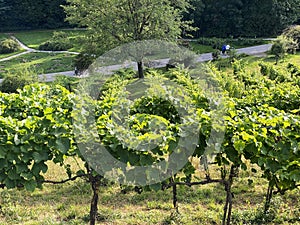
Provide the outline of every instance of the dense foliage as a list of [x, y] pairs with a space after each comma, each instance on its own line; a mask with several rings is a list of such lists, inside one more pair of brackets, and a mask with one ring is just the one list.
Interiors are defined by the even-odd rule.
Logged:
[[20, 48], [19, 44], [14, 40], [12, 39], [5, 39], [0, 42], [0, 54], [3, 54], [15, 52], [19, 50]]
[[[299, 81], [299, 77], [295, 71], [300, 68], [291, 64], [286, 68], [277, 68], [270, 64], [260, 63], [261, 74], [249, 73], [245, 71], [239, 62], [234, 62], [234, 71], [233, 75], [227, 74], [226, 82], [222, 85], [228, 90], [229, 94], [234, 97], [235, 111], [228, 121], [230, 125], [229, 132], [232, 132], [231, 141], [235, 150], [234, 158], [241, 154], [252, 162], [260, 166], [265, 173], [264, 176], [269, 180], [272, 187], [276, 186], [281, 193], [285, 190], [294, 188], [299, 181], [300, 176], [299, 163], [299, 105], [299, 96], [300, 92]], [[216, 73], [220, 76], [224, 76], [226, 74]], [[234, 152], [232, 148], [230, 153]]]
[[58, 86], [54, 89], [50, 89], [48, 85], [39, 85], [37, 84], [26, 87], [17, 94], [9, 94], [1, 93], [1, 124], [0, 171], [0, 182], [8, 188], [23, 187], [32, 191], [37, 187], [41, 187], [44, 178], [41, 174], [46, 172], [48, 168], [46, 163], [49, 159], [59, 164], [63, 162], [63, 157], [73, 150], [70, 139], [71, 123], [70, 113], [72, 106], [70, 101], [72, 96], [65, 89]]
[[[161, 183], [146, 188], [155, 190], [167, 187], [173, 187], [174, 198], [176, 199], [176, 185], [198, 185], [210, 183], [219, 183], [224, 185], [227, 195], [224, 213], [229, 223], [232, 204], [231, 186], [239, 168], [246, 169], [248, 164], [258, 166], [263, 171], [263, 175], [269, 182], [266, 209], [267, 210], [274, 190], [283, 194], [288, 190], [296, 188], [300, 182], [300, 116], [299, 112], [300, 86], [299, 67], [291, 64], [284, 68], [265, 63], [260, 64], [261, 69], [259, 73], [245, 71], [242, 61], [233, 61], [233, 73], [220, 72], [210, 65], [210, 82], [216, 82], [224, 91], [226, 109], [224, 117], [226, 128], [223, 144], [213, 146], [214, 161], [219, 165], [220, 177], [211, 177], [206, 160], [205, 147], [210, 145], [209, 141], [212, 125], [211, 115], [213, 111], [199, 81], [191, 77], [187, 71], [175, 69], [167, 72], [149, 71], [146, 76], [151, 81], [147, 94], [128, 102], [126, 87], [134, 87], [136, 80], [132, 71], [120, 72], [107, 81], [100, 91], [99, 99], [88, 101], [95, 105], [98, 136], [111, 154], [115, 158], [128, 165], [150, 165], [164, 160], [166, 155], [170, 154], [179, 146], [183, 149], [188, 146], [180, 146], [180, 139], [192, 135], [182, 132], [182, 121], [189, 121], [199, 128], [199, 142], [193, 154], [198, 163], [188, 162], [181, 171]], [[60, 86], [50, 87], [42, 83], [24, 87], [18, 94], [1, 94], [1, 116], [0, 182], [8, 188], [21, 187], [31, 190], [41, 186], [44, 181], [43, 173], [47, 171], [47, 161], [51, 160], [62, 165], [67, 156], [78, 156], [85, 160], [76, 145], [93, 141], [94, 135], [87, 137], [83, 131], [82, 137], [75, 142], [72, 118], [77, 120], [85, 119], [86, 113], [73, 112], [77, 97]], [[173, 97], [181, 94], [186, 93], [184, 104], [194, 105], [196, 111], [188, 116], [180, 114], [177, 107], [178, 99]], [[174, 89], [173, 95], [164, 95], [165, 88], [158, 88], [167, 80], [177, 83], [180, 89]], [[206, 168], [206, 178], [199, 181], [193, 176], [201, 158]], [[149, 153], [148, 148], [135, 150], [139, 143], [155, 142], [164, 140]], [[115, 123], [117, 110], [126, 115], [123, 124]], [[71, 171], [67, 169], [68, 175], [85, 173], [83, 171]], [[92, 183], [93, 190], [98, 191], [95, 187], [96, 182]], [[97, 154], [89, 149], [88, 153]]]
[[300, 47], [300, 25], [295, 25], [290, 27], [289, 27], [286, 29], [284, 31], [282, 35], [288, 38], [290, 38], [296, 41], [297, 43], [297, 49], [299, 49]]
[[65, 51], [73, 47], [73, 46], [68, 36], [65, 32], [54, 32], [52, 38], [47, 41], [43, 43], [39, 46], [39, 50], [52, 51]]
[[37, 29], [41, 28], [45, 29], [63, 27], [61, 26], [66, 26], [66, 23], [64, 22], [65, 14], [63, 10], [60, 6], [65, 4], [65, 0], [2, 0], [0, 3], [0, 31], [10, 30], [29, 29]]
[[[193, 34], [197, 37], [202, 36], [227, 37], [231, 36], [235, 37], [244, 36], [250, 37], [269, 36], [278, 34], [285, 28], [299, 20], [299, 0], [277, 1], [279, 0], [265, 0], [261, 1], [255, 0], [219, 0], [215, 1], [207, 0], [190, 0], [189, 2], [194, 7], [184, 14], [185, 20], [194, 20], [194, 26], [200, 29]], [[64, 26], [69, 26], [64, 20], [66, 16], [60, 5], [66, 5], [66, 0], [49, 0], [45, 1], [39, 0], [0, 0], [0, 30], [32, 29], [43, 28], [56, 28]], [[158, 6], [164, 1], [152, 2]], [[183, 1], [170, 1], [175, 5]], [[113, 34], [120, 35], [119, 30]], [[112, 23], [110, 20], [105, 26]], [[124, 8], [128, 13], [130, 9]], [[143, 5], [142, 1], [139, 1], [139, 4]], [[164, 6], [159, 8], [163, 11]], [[147, 9], [148, 5], [143, 8]], [[99, 13], [98, 16], [104, 15]], [[140, 19], [146, 18], [141, 16]], [[184, 36], [187, 33], [183, 32]]]
[[38, 75], [36, 71], [33, 68], [29, 67], [21, 67], [21, 69], [16, 69], [13, 73], [9, 71], [6, 75], [4, 79], [2, 81], [0, 85], [0, 91], [6, 93], [17, 93], [18, 88], [19, 89], [23, 89], [26, 85], [38, 82]]
[[300, 4], [299, 0], [280, 1], [276, 0], [219, 0], [215, 1], [207, 0], [193, 0], [192, 3], [196, 9], [195, 12], [191, 11], [186, 17], [194, 20], [194, 26], [199, 28], [198, 32], [194, 34], [197, 36], [228, 37], [230, 36], [235, 37], [243, 36], [254, 37], [265, 37], [275, 35], [279, 33], [288, 26], [299, 20], [299, 8]]
[[297, 50], [298, 45], [297, 41], [292, 38], [293, 37], [289, 37], [282, 35], [278, 37], [276, 37], [278, 38], [274, 41], [270, 51], [271, 54], [275, 55], [276, 59], [276, 65], [280, 58], [282, 58], [288, 53], [296, 53], [296, 48]]
[[[95, 0], [90, 1], [84, 0], [67, 0], [68, 5], [64, 6], [67, 16], [67, 20], [71, 23], [88, 28], [89, 33], [86, 38], [85, 53], [92, 54], [99, 56], [105, 52], [124, 43], [131, 43], [135, 41], [149, 40], [153, 39], [168, 40], [172, 41], [180, 37], [183, 30], [191, 30], [188, 21], [182, 21], [183, 14], [190, 6], [187, 0], [176, 1], [164, 0], [151, 0], [153, 1], [143, 0], [138, 1], [132, 0], [105, 0], [101, 1]], [[138, 67], [139, 77], [143, 77], [143, 50], [132, 56], [137, 63]]]

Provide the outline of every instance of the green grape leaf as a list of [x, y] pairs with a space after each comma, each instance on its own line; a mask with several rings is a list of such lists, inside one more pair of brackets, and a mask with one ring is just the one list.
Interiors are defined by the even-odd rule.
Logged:
[[24, 183], [24, 185], [27, 191], [33, 192], [36, 188], [37, 186], [37, 182], [33, 179], [31, 179], [27, 181]]

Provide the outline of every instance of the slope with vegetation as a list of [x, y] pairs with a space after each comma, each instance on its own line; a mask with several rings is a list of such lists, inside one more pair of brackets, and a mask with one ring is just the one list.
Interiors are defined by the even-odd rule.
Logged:
[[[224, 118], [226, 125], [225, 137], [221, 146], [215, 149], [215, 163], [203, 168], [200, 162], [204, 160], [204, 148], [207, 144], [211, 128], [211, 121], [208, 100], [197, 80], [189, 76], [188, 71], [177, 69], [166, 71], [149, 71], [146, 75], [147, 79], [157, 80], [166, 79], [175, 82], [188, 93], [185, 104], [192, 104], [196, 106], [197, 112], [192, 119], [199, 124], [199, 145], [193, 155], [193, 160], [187, 163], [183, 169], [171, 178], [161, 183], [145, 187], [132, 188], [139, 192], [146, 192], [139, 195], [129, 194], [134, 201], [125, 204], [121, 199], [128, 199], [115, 192], [121, 191], [90, 168], [89, 163], [78, 150], [74, 138], [74, 133], [71, 120], [83, 120], [85, 116], [72, 111], [77, 97], [60, 86], [53, 88], [46, 85], [36, 85], [28, 86], [14, 95], [2, 94], [2, 117], [1, 182], [7, 188], [25, 188], [31, 191], [45, 183], [64, 183], [81, 177], [90, 184], [93, 195], [90, 214], [90, 220], [93, 225], [97, 218], [105, 223], [110, 221], [116, 224], [134, 224], [141, 220], [131, 215], [130, 210], [140, 215], [146, 221], [164, 224], [172, 223], [201, 224], [221, 223], [225, 224], [256, 223], [282, 224], [299, 222], [299, 214], [297, 191], [290, 192], [298, 187], [300, 179], [299, 156], [299, 131], [300, 127], [299, 106], [300, 86], [299, 67], [294, 64], [280, 64], [276, 66], [262, 61], [257, 71], [247, 69], [243, 61], [234, 60], [232, 64], [232, 70], [220, 71], [211, 65], [211, 79], [223, 88], [226, 104], [226, 114]], [[154, 149], [154, 155], [134, 150], [134, 146], [123, 145], [118, 136], [123, 129], [111, 121], [112, 110], [121, 103], [125, 104], [124, 87], [136, 81], [135, 72], [121, 71], [107, 82], [101, 91], [101, 98], [94, 102], [97, 106], [97, 124], [99, 136], [108, 150], [115, 158], [132, 165], [146, 165], [162, 160], [163, 156], [172, 152], [178, 143], [182, 134], [178, 133], [181, 125], [180, 115], [174, 107], [171, 99], [162, 99], [162, 95], [157, 96], [155, 92], [137, 99], [131, 104], [129, 116], [126, 120], [131, 128], [130, 135], [139, 136], [144, 140], [154, 139], [150, 124], [152, 120], [166, 125], [164, 144]], [[78, 209], [78, 205], [73, 203], [73, 212], [62, 208], [63, 204], [57, 206], [62, 212], [64, 219], [54, 218], [50, 215], [48, 219], [58, 224], [65, 219], [76, 224], [83, 222], [88, 209], [84, 212]], [[6, 217], [5, 221], [23, 221], [14, 216], [17, 211], [10, 211], [5, 206], [1, 213]], [[87, 197], [87, 186], [79, 181], [72, 184]], [[64, 167], [66, 174], [65, 181], [61, 182], [52, 173], [61, 173]], [[169, 204], [163, 204], [158, 198], [164, 196], [159, 189], [168, 193]], [[211, 218], [201, 215], [197, 211], [206, 206], [209, 210]], [[153, 218], [150, 214], [158, 211], [165, 211], [162, 217]], [[291, 199], [274, 197], [275, 193], [288, 194]], [[170, 215], [167, 210], [171, 210], [171, 197], [176, 211]], [[189, 208], [196, 204], [200, 204], [198, 197], [205, 202], [201, 207]], [[1, 195], [10, 195], [15, 198], [13, 192], [3, 190]], [[60, 165], [62, 169], [54, 169], [53, 163]], [[293, 211], [289, 216], [284, 212], [289, 208]], [[114, 213], [108, 216], [115, 208], [121, 215]], [[92, 140], [86, 140], [83, 132], [81, 142]], [[273, 207], [277, 204], [283, 204], [279, 206], [280, 211]], [[47, 185], [47, 190], [58, 190]], [[130, 191], [130, 187], [124, 187], [124, 192]], [[247, 204], [251, 205], [256, 212], [250, 210]], [[29, 220], [34, 215], [23, 217]], [[264, 196], [266, 192], [264, 207], [262, 207]], [[193, 214], [188, 218], [184, 213]], [[181, 210], [182, 214], [177, 214], [176, 210]], [[204, 198], [201, 190], [207, 193]], [[13, 203], [7, 200], [4, 205]], [[219, 195], [225, 188], [224, 195]], [[97, 206], [98, 197], [101, 204]], [[281, 202], [271, 201], [275, 198]], [[153, 82], [160, 85], [164, 82]], [[96, 218], [97, 211], [101, 214]], [[146, 206], [148, 212], [143, 212]], [[119, 131], [114, 133], [113, 128]]]

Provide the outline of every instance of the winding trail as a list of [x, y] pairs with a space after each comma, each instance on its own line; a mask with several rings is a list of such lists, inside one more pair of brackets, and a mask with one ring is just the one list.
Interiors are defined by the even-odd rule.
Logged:
[[[60, 51], [46, 51], [38, 50], [30, 48], [24, 44], [15, 37], [13, 36], [9, 36], [18, 42], [22, 49], [26, 50], [26, 51], [6, 58], [0, 59], [0, 62], [7, 61], [14, 58], [18, 57], [22, 55], [34, 52], [51, 53], [63, 53], [74, 54], [78, 55], [79, 53], [78, 52]], [[237, 53], [239, 54], [243, 53], [249, 55], [254, 55], [261, 56], [271, 49], [272, 45], [273, 44], [263, 44], [265, 45], [261, 45], [249, 47], [244, 48], [236, 49]], [[74, 71], [62, 71], [64, 72], [60, 72], [44, 74], [39, 75], [40, 80], [45, 82], [49, 82], [54, 81], [56, 76], [61, 75], [69, 76], [71, 77], [75, 76], [75, 75]], [[204, 62], [212, 60], [212, 53], [205, 53], [198, 56], [197, 62]], [[169, 61], [169, 59], [161, 59], [159, 60], [155, 60], [155, 66], [152, 67], [158, 68], [165, 67]], [[108, 69], [104, 69], [108, 72], [121, 68], [121, 65], [115, 65]], [[226, 55], [221, 55], [222, 59], [223, 58], [229, 57]], [[0, 83], [2, 83], [3, 79], [0, 79]]]
[[0, 59], [0, 62], [7, 61], [29, 53], [37, 52], [38, 53], [65, 53], [78, 55], [80, 53], [76, 52], [62, 51], [48, 51], [38, 50], [31, 48], [30, 48], [23, 43], [14, 36], [11, 35], [10, 38], [14, 39], [20, 46], [23, 49], [27, 51], [20, 53], [19, 53], [6, 58]]

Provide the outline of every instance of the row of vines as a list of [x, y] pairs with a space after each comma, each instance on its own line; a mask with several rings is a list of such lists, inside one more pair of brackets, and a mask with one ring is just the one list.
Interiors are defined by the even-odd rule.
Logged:
[[[177, 84], [180, 89], [175, 89], [177, 96], [181, 89], [189, 96], [185, 98], [185, 104], [194, 105], [195, 111], [184, 119], [197, 124], [198, 134], [193, 160], [189, 162], [178, 172], [162, 182], [142, 187], [136, 187], [136, 190], [162, 190], [172, 189], [174, 207], [178, 210], [177, 195], [177, 185], [195, 186], [216, 183], [224, 186], [226, 194], [222, 224], [230, 224], [233, 207], [232, 185], [240, 170], [246, 170], [249, 164], [260, 168], [269, 183], [265, 206], [265, 212], [270, 206], [272, 195], [276, 193], [283, 194], [287, 191], [297, 188], [300, 184], [300, 68], [291, 64], [285, 69], [261, 62], [259, 73], [246, 71], [241, 60], [232, 62], [233, 73], [221, 72], [211, 65], [206, 68], [212, 82], [216, 82], [223, 90], [224, 112], [223, 119], [226, 126], [222, 143], [219, 147], [214, 146], [212, 158], [205, 154], [212, 128], [210, 101], [198, 80], [183, 69], [172, 69], [168, 71], [150, 70], [145, 75], [150, 81], [150, 90], [130, 103], [125, 98], [126, 87], [134, 87], [136, 80], [134, 71], [121, 71], [110, 78], [102, 88], [97, 98], [89, 100], [96, 110], [97, 137], [114, 158], [128, 165], [145, 166], [161, 162], [179, 146], [180, 140], [192, 134], [182, 133], [182, 116], [174, 105], [172, 94], [156, 94], [162, 81], [171, 81]], [[96, 224], [97, 207], [99, 186], [107, 181], [103, 176], [95, 171], [95, 166], [91, 164], [86, 155], [93, 154], [93, 148], [83, 153], [78, 146], [92, 140], [83, 133], [81, 138], [75, 138], [74, 120], [84, 119], [83, 115], [74, 112], [74, 108], [78, 101], [77, 93], [71, 92], [58, 85], [34, 84], [26, 87], [15, 94], [0, 93], [0, 184], [2, 188], [12, 189], [17, 187], [32, 191], [46, 183], [58, 184], [82, 178], [91, 184], [93, 195], [90, 213], [90, 224]], [[47, 163], [49, 160], [64, 167], [69, 178], [61, 181], [45, 180], [45, 174], [48, 169]], [[129, 132], [113, 122], [114, 110], [121, 105], [125, 109], [127, 117], [125, 121]], [[128, 139], [124, 138], [128, 132], [135, 138], [144, 143], [151, 142], [160, 143], [149, 151], [135, 150], [137, 144], [133, 141], [124, 144]], [[85, 163], [85, 170], [72, 171], [65, 161], [70, 157], [81, 158]], [[199, 165], [206, 170], [205, 179], [197, 180], [194, 176]], [[218, 164], [219, 177], [212, 177], [210, 167]], [[161, 127], [165, 128], [154, 132], [153, 127]]]

